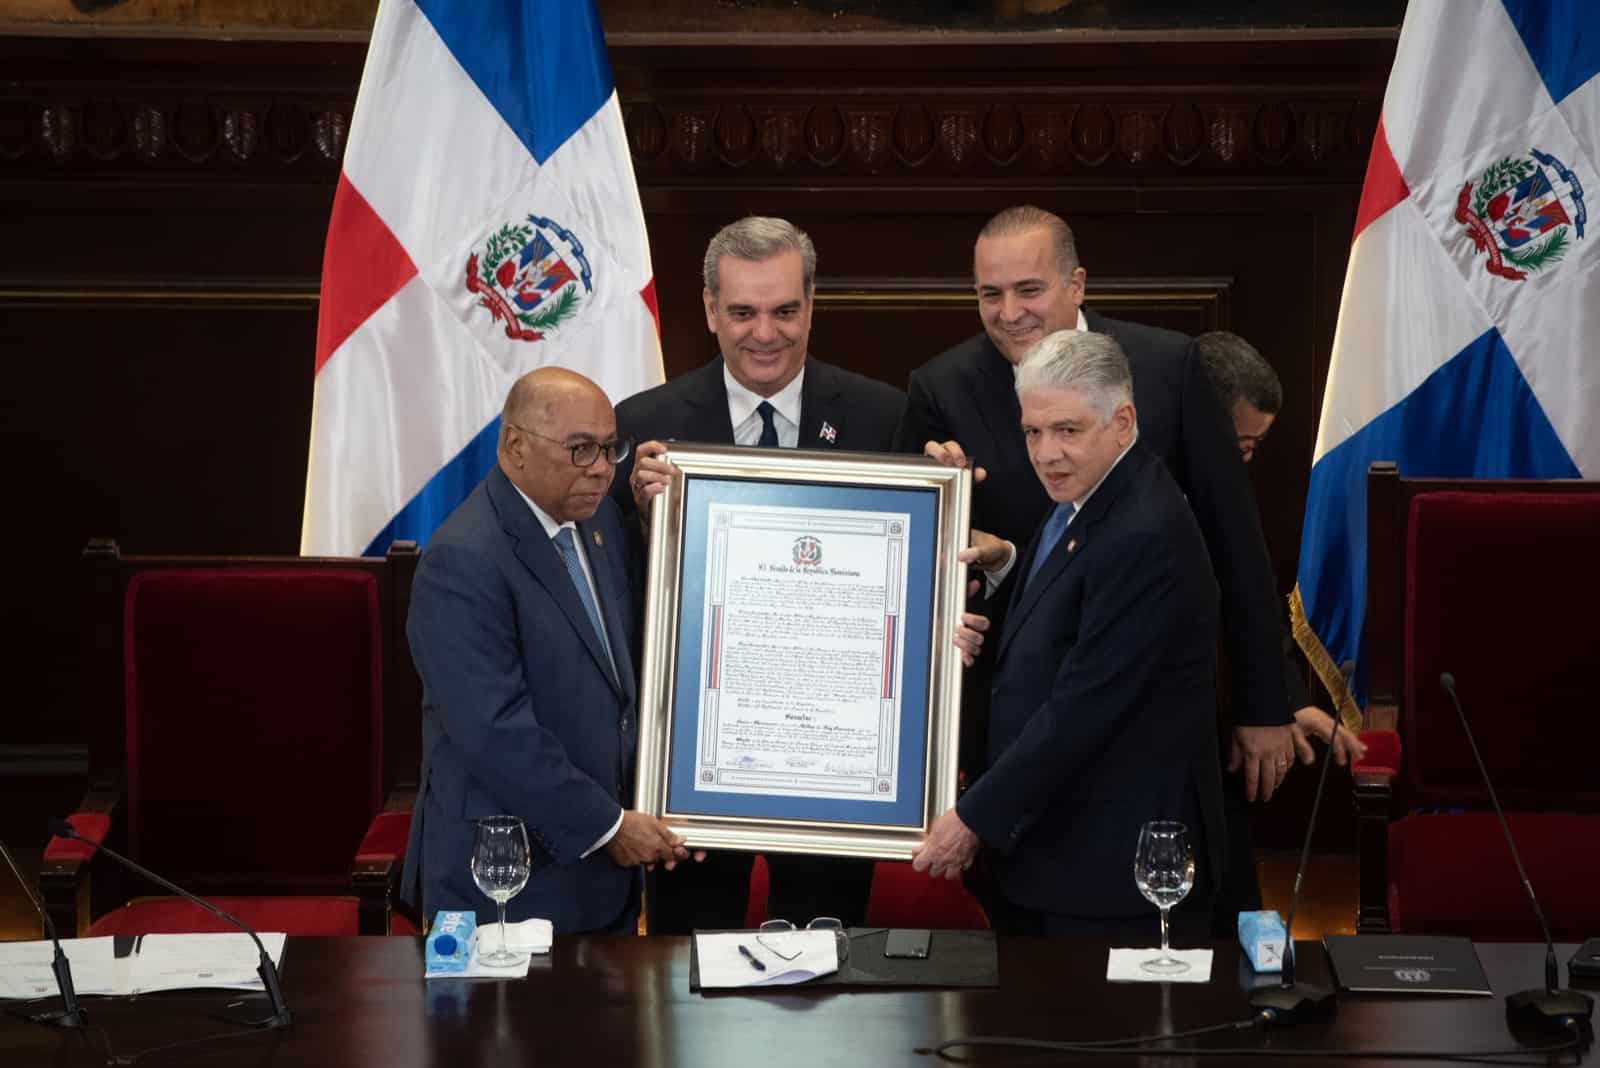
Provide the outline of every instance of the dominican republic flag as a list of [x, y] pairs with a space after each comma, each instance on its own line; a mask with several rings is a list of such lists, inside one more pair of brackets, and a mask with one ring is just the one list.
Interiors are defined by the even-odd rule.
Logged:
[[1356, 700], [1366, 695], [1359, 653], [1365, 609], [1365, 479], [1370, 462], [1393, 459], [1406, 477], [1600, 478], [1600, 240], [1592, 210], [1600, 207], [1600, 4], [1593, 0], [1410, 0], [1362, 193], [1317, 438], [1292, 609], [1296, 638], [1349, 719], [1357, 710], [1340, 682], [1337, 663], [1356, 660]]
[[301, 550], [306, 555], [382, 554], [394, 539], [424, 540], [494, 465], [501, 406], [514, 379], [538, 367], [560, 364], [594, 379], [615, 402], [663, 380], [652, 272], [643, 218], [597, 13], [591, 0], [381, 0], [331, 216], [323, 269], [312, 427]]

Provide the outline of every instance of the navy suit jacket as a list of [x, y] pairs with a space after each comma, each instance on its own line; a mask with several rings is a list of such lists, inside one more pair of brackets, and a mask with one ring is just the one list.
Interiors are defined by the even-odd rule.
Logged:
[[428, 917], [442, 909], [477, 911], [481, 921], [494, 919], [494, 907], [476, 887], [469, 871], [475, 820], [495, 813], [521, 816], [528, 827], [533, 871], [525, 889], [508, 904], [508, 918], [546, 917], [561, 934], [597, 929], [614, 923], [629, 904], [639, 869], [618, 867], [604, 849], [581, 857], [631, 803], [637, 736], [635, 657], [638, 643], [639, 589], [636, 561], [615, 507], [606, 499], [592, 519], [577, 523], [614, 653], [615, 675], [552, 540], [505, 474], [497, 466], [432, 536], [416, 571], [407, 627], [410, 644], [424, 687], [422, 780], [402, 880], [402, 897], [420, 902]]
[[1221, 782], [1215, 725], [1215, 654], [1218, 631], [1218, 590], [1193, 513], [1159, 457], [1140, 440], [1107, 476], [1029, 582], [1037, 533], [1002, 587], [1012, 598], [999, 640], [988, 736], [993, 762], [957, 802], [958, 813], [989, 849], [1000, 891], [1017, 905], [1044, 912], [1084, 917], [1132, 916], [1152, 908], [1134, 887], [1132, 868], [1139, 827], [1151, 819], [1180, 819], [1192, 829], [1199, 878], [1219, 885], [1223, 842]]
[[[801, 389], [801, 414], [797, 448], [886, 452], [892, 450], [895, 432], [905, 407], [905, 393], [882, 382], [808, 357]], [[694, 370], [625, 400], [616, 407], [618, 432], [640, 442], [655, 439], [726, 445], [735, 444], [721, 357]], [[626, 516], [636, 513], [629, 485], [634, 457], [631, 453], [616, 472], [611, 494]], [[833, 433], [824, 437], [824, 425]]]
[[[1198, 518], [1221, 590], [1225, 642], [1231, 665], [1235, 723], [1273, 726], [1291, 721], [1291, 711], [1284, 685], [1281, 607], [1255, 503], [1231, 425], [1209, 383], [1192, 340], [1176, 332], [1110, 319], [1084, 308], [1088, 329], [1116, 338], [1131, 365], [1141, 444], [1164, 461]], [[985, 333], [978, 335], [939, 355], [912, 374], [905, 417], [895, 437], [897, 450], [920, 453], [927, 440], [955, 440], [988, 471], [986, 480], [974, 486], [972, 526], [1022, 545], [1038, 526], [1051, 505], [1026, 455], [1012, 368]]]

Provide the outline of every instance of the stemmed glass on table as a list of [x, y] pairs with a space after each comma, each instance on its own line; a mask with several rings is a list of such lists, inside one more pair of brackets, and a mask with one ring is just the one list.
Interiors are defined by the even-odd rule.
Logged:
[[479, 889], [497, 903], [498, 908], [500, 939], [499, 947], [491, 953], [479, 953], [478, 962], [491, 967], [513, 967], [521, 964], [526, 958], [507, 949], [505, 933], [507, 902], [524, 888], [530, 876], [531, 866], [530, 849], [523, 820], [516, 816], [502, 815], [478, 819], [470, 865], [473, 878]]
[[1169, 944], [1169, 910], [1184, 899], [1192, 888], [1195, 875], [1195, 862], [1186, 826], [1176, 821], [1150, 821], [1140, 829], [1134, 867], [1135, 882], [1142, 894], [1160, 909], [1161, 943], [1159, 955], [1141, 963], [1142, 970], [1159, 975], [1176, 975], [1187, 971], [1191, 965], [1173, 956]]

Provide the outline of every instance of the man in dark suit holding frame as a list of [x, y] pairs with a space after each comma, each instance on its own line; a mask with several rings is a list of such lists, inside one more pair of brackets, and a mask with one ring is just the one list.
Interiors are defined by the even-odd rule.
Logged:
[[[808, 353], [817, 255], [808, 235], [784, 219], [751, 216], [724, 227], [710, 240], [704, 260], [703, 306], [708, 330], [717, 337], [720, 357], [694, 371], [622, 401], [617, 410], [619, 429], [639, 442], [635, 461], [620, 466], [611, 492], [624, 511], [647, 517], [651, 501], [672, 477], [672, 466], [661, 458], [671, 440], [708, 444], [889, 452], [904, 406], [904, 394], [889, 385], [819, 361]], [[646, 899], [650, 933], [687, 933], [695, 929], [741, 927], [745, 916], [753, 854], [714, 850], [704, 862], [652, 877]], [[802, 924], [824, 914], [853, 926], [863, 924], [874, 865], [866, 860], [769, 854], [769, 915]]]
[[468, 870], [477, 819], [507, 813], [525, 820], [533, 871], [525, 887], [508, 905], [508, 918], [547, 917], [557, 932], [634, 933], [640, 903], [641, 865], [684, 860], [683, 841], [656, 818], [631, 809], [637, 732], [638, 567], [619, 515], [606, 496], [614, 465], [627, 446], [618, 440], [612, 407], [598, 385], [568, 369], [544, 368], [519, 378], [503, 407], [496, 467], [440, 527], [420, 557], [406, 631], [424, 689], [422, 778], [402, 879], [402, 897], [428, 911], [477, 909], [481, 922], [494, 918], [494, 910]]
[[939, 817], [913, 861], [916, 868], [953, 879], [971, 865], [982, 842], [993, 882], [987, 903], [994, 928], [1005, 933], [1147, 938], [1154, 921], [1131, 876], [1140, 825], [1151, 820], [1179, 820], [1188, 826], [1198, 868], [1194, 887], [1173, 920], [1184, 934], [1204, 934], [1221, 872], [1223, 831], [1214, 701], [1218, 592], [1203, 538], [1187, 501], [1159, 457], [1141, 441], [1129, 366], [1115, 339], [1091, 332], [1061, 331], [1045, 337], [1017, 372], [1021, 432], [1032, 467], [1052, 504], [1045, 520], [1020, 554], [1007, 542], [994, 578], [1009, 605], [999, 631], [970, 614], [956, 639], [966, 661], [992, 641], [996, 650], [989, 739], [992, 761], [951, 810]]
[[[1229, 768], [1241, 773], [1248, 798], [1268, 800], [1287, 772], [1297, 751], [1290, 704], [1283, 684], [1278, 622], [1281, 611], [1257, 511], [1231, 428], [1210, 387], [1192, 340], [1175, 332], [1109, 319], [1083, 307], [1086, 279], [1070, 228], [1060, 217], [1031, 205], [999, 212], [981, 231], [974, 249], [974, 274], [984, 332], [934, 358], [912, 374], [905, 417], [895, 437], [898, 450], [926, 452], [949, 463], [975, 462], [982, 473], [974, 491], [973, 527], [1020, 545], [1031, 535], [1051, 505], [1028, 461], [1018, 423], [1020, 408], [1014, 389], [1016, 364], [1046, 335], [1063, 330], [1090, 331], [1115, 338], [1130, 364], [1143, 447], [1163, 460], [1189, 502], [1202, 531], [1221, 590], [1223, 633], [1236, 705]], [[990, 660], [984, 656], [967, 680], [963, 706], [963, 767], [970, 779], [985, 766], [983, 747]]]

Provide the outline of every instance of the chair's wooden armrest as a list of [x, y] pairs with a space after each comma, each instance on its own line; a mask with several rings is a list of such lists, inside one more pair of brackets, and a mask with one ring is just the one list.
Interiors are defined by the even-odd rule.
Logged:
[[1391, 702], [1379, 701], [1370, 701], [1367, 706], [1364, 716], [1364, 730], [1395, 732], [1398, 727], [1398, 707]]
[[388, 927], [388, 915], [398, 884], [405, 853], [416, 795], [414, 790], [397, 790], [389, 796], [382, 811], [374, 817], [358, 849], [352, 865], [351, 879], [358, 902], [358, 928], [362, 934], [386, 934]]
[[1393, 784], [1400, 765], [1401, 749], [1399, 736], [1393, 731], [1368, 729], [1361, 732], [1360, 739], [1367, 746], [1366, 756], [1352, 764], [1353, 797], [1357, 818], [1357, 840], [1360, 868], [1358, 887], [1357, 933], [1384, 933], [1390, 929], [1387, 907], [1388, 866], [1387, 831], [1393, 798]]
[[[90, 904], [88, 882], [95, 850], [88, 845], [71, 840], [52, 837], [47, 844], [40, 867], [39, 888], [46, 909], [61, 936], [69, 937], [87, 930]], [[121, 798], [117, 791], [110, 789], [91, 790], [67, 819], [78, 833], [98, 844], [104, 842], [110, 836]]]
[[402, 788], [391, 791], [386, 800], [383, 813], [403, 813], [409, 815], [414, 811], [417, 795], [416, 788]]

